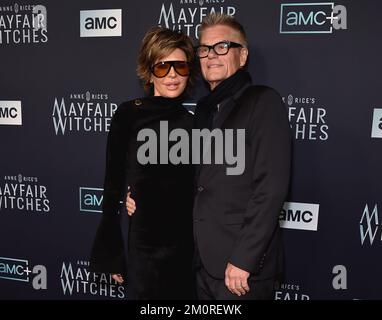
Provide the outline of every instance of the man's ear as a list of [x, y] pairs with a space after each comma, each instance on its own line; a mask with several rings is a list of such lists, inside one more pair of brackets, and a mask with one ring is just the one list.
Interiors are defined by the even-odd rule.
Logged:
[[247, 61], [248, 55], [248, 48], [244, 47], [242, 49], [241, 47], [240, 54], [240, 67], [244, 67]]

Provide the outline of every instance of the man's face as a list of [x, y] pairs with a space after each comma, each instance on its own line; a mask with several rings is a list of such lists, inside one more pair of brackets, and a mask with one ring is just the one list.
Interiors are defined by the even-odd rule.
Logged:
[[[220, 82], [221, 82], [233, 75], [237, 70], [245, 65], [248, 54], [247, 48], [230, 48], [226, 55], [217, 55], [213, 49], [210, 50], [208, 56], [200, 59], [201, 70], [204, 78], [209, 84], [212, 91]], [[212, 45], [225, 40], [232, 41], [243, 45], [243, 41], [237, 31], [228, 26], [222, 25], [217, 25], [215, 26], [209, 27], [203, 31], [200, 40], [200, 45]]]

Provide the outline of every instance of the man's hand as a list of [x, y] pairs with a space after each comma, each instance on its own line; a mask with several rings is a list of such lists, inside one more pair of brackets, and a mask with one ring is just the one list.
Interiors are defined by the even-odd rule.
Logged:
[[228, 262], [227, 267], [225, 273], [225, 284], [230, 292], [239, 296], [246, 294], [250, 289], [249, 288], [247, 280], [250, 274], [250, 273], [235, 266], [229, 263]]
[[122, 278], [121, 274], [112, 274], [112, 277], [117, 283], [122, 284], [124, 281], [123, 276]]
[[128, 215], [132, 216], [134, 213], [136, 209], [135, 201], [130, 197], [131, 192], [129, 191], [127, 194], [126, 203], [125, 201], [126, 208], [128, 212]]

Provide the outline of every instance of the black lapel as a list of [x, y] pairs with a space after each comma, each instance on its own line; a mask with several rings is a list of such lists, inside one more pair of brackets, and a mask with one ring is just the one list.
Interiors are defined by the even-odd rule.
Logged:
[[[217, 114], [211, 130], [217, 128], [222, 128], [225, 121], [232, 112], [235, 107], [239, 107], [236, 101], [244, 92], [247, 88], [251, 86], [251, 83], [247, 83], [235, 94], [224, 102], [224, 105], [222, 105], [221, 110], [219, 110]], [[213, 165], [205, 166], [202, 168], [202, 164], [197, 165], [197, 181], [206, 181], [203, 179], [206, 175], [211, 174], [211, 171], [216, 170], [218, 165]], [[224, 137], [224, 132], [223, 135]]]
[[237, 104], [236, 101], [251, 84], [252, 83], [247, 83], [237, 92], [233, 96], [226, 100], [222, 106], [220, 111], [217, 113], [215, 121], [213, 125], [213, 128], [221, 128], [224, 122], [230, 114]]
[[213, 129], [217, 128], [221, 128], [224, 122], [232, 111], [236, 105], [236, 101], [232, 98], [229, 98], [229, 99], [225, 101], [223, 105], [221, 106], [221, 110], [218, 111], [214, 122], [213, 125]]

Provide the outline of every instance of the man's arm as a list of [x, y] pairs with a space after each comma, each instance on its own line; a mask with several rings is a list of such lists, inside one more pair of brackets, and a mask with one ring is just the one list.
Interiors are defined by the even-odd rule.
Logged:
[[273, 89], [265, 88], [254, 107], [254, 111], [249, 134], [251, 147], [247, 154], [254, 160], [252, 164], [252, 181], [253, 191], [247, 206], [243, 226], [237, 239], [229, 261], [232, 265], [252, 273], [258, 273], [260, 262], [263, 257], [272, 238], [279, 222], [280, 211], [288, 191], [290, 171], [291, 145], [291, 134], [286, 110], [281, 98]]

